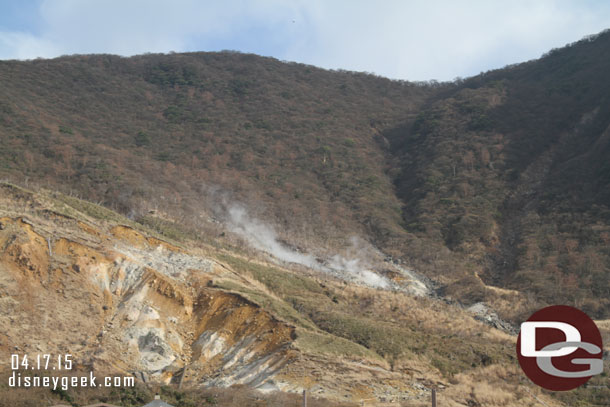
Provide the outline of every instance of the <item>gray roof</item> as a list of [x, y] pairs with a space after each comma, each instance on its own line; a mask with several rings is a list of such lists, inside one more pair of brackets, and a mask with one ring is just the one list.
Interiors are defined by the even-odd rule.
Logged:
[[175, 407], [161, 400], [153, 400], [153, 401], [141, 407]]

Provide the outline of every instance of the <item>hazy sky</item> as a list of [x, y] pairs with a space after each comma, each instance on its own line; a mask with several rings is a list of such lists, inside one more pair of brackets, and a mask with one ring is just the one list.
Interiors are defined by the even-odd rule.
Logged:
[[28, 59], [73, 54], [107, 53], [129, 55], [151, 52], [237, 50], [330, 68], [372, 72], [395, 79], [422, 80], [432, 79], [445, 80], [474, 75], [480, 72], [535, 58], [552, 48], [561, 46], [610, 27], [610, 1], [604, 0], [510, 0], [400, 0], [217, 0], [0, 0], [0, 59]]

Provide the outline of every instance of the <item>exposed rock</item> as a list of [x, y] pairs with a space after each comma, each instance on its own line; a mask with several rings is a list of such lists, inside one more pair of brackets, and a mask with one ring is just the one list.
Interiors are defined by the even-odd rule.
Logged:
[[474, 304], [466, 309], [473, 314], [475, 319], [495, 328], [506, 332], [512, 335], [516, 335], [518, 333], [518, 329], [509, 323], [503, 320], [498, 316], [496, 312], [489, 308], [485, 303], [480, 302]]

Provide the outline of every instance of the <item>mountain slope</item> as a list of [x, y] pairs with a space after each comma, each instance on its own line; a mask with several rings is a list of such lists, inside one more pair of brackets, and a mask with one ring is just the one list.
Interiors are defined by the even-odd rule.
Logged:
[[[73, 374], [132, 375], [151, 386], [181, 382], [186, 392], [202, 386], [247, 385], [267, 392], [275, 390], [298, 392], [307, 388], [311, 395], [355, 404], [365, 400], [389, 403], [427, 404], [431, 386], [439, 389], [439, 399], [448, 405], [485, 404], [503, 406], [519, 406], [537, 390], [519, 381], [518, 368], [512, 354], [516, 338], [484, 324], [460, 307], [398, 291], [383, 291], [344, 283], [320, 273], [305, 274], [256, 259], [248, 260], [240, 253], [188, 241], [170, 242], [140, 225], [93, 204], [45, 190], [34, 192], [8, 184], [0, 185], [0, 287], [2, 293], [0, 318], [5, 329], [0, 336], [0, 352], [3, 358], [14, 352], [31, 355], [37, 353], [72, 354], [75, 366]], [[18, 389], [7, 389], [4, 380], [0, 388], [12, 406], [27, 405], [30, 401], [53, 400], [57, 394], [85, 403], [99, 400], [116, 403], [121, 393], [78, 389], [57, 393], [42, 390], [20, 393]], [[550, 406], [562, 403], [544, 394], [538, 394]]]
[[[403, 216], [408, 228], [431, 243], [432, 247], [420, 257], [439, 256], [434, 251], [449, 248], [452, 256], [460, 256], [460, 263], [453, 268], [469, 269], [490, 284], [532, 292], [540, 303], [573, 303], [594, 315], [608, 315], [610, 255], [608, 249], [610, 180], [606, 172], [610, 129], [610, 53], [610, 33], [605, 32], [549, 54], [541, 59], [485, 74], [465, 81], [456, 89], [431, 102], [411, 123], [389, 131], [387, 136], [399, 157], [396, 164], [402, 172], [395, 179], [399, 196], [405, 201]], [[474, 300], [482, 300], [487, 296], [481, 286], [472, 296]], [[464, 281], [475, 281], [467, 275]]]
[[[331, 73], [313, 67], [286, 64], [267, 58], [238, 54], [153, 55], [127, 59], [109, 56], [85, 56], [27, 63], [1, 62], [3, 136], [8, 140], [2, 152], [4, 173], [21, 173], [41, 181], [67, 185], [93, 200], [103, 202], [124, 212], [140, 214], [151, 206], [175, 206], [178, 211], [197, 214], [208, 195], [208, 187], [225, 189], [241, 200], [259, 201], [262, 208], [253, 208], [296, 232], [308, 223], [310, 236], [325, 234], [329, 223], [343, 229], [352, 229], [377, 207], [375, 221], [393, 230], [399, 218], [399, 202], [393, 197], [392, 186], [383, 175], [383, 155], [374, 142], [378, 127], [404, 119], [432, 91], [428, 88], [359, 74]], [[296, 212], [300, 224], [282, 224]], [[312, 207], [316, 207], [317, 219], [313, 218]]]
[[[508, 320], [518, 321], [534, 309], [549, 303], [573, 303], [597, 318], [609, 317], [610, 230], [608, 157], [610, 33], [604, 32], [535, 60], [451, 84], [410, 84], [357, 73], [324, 71], [318, 68], [236, 53], [203, 53], [143, 56], [128, 58], [103, 55], [65, 57], [53, 60], [0, 61], [0, 175], [18, 182], [45, 185], [100, 203], [171, 237], [185, 236], [213, 244], [281, 250], [319, 269], [327, 269], [338, 252], [360, 252], [366, 261], [375, 262], [388, 256], [430, 277], [439, 293], [468, 305], [484, 300]], [[254, 230], [235, 224], [236, 206], [269, 227]]]

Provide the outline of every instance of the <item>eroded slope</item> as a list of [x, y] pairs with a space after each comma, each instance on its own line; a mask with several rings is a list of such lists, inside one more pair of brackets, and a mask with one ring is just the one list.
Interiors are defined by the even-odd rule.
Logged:
[[[429, 396], [429, 389], [435, 387], [446, 405], [467, 405], [491, 401], [484, 405], [519, 406], [531, 396], [518, 379], [518, 369], [511, 357], [515, 338], [475, 321], [472, 316], [461, 308], [399, 290], [384, 290], [352, 285], [325, 274], [295, 272], [254, 259], [248, 259], [238, 253], [188, 242], [170, 242], [139, 225], [84, 202], [72, 207], [57, 195], [43, 191], [35, 193], [3, 183], [0, 198], [0, 323], [6, 328], [0, 336], [1, 354], [72, 353], [79, 369], [135, 375], [140, 381], [188, 386], [245, 384], [263, 390], [308, 391], [312, 394], [345, 401], [424, 402]], [[485, 392], [490, 388], [500, 389], [503, 397], [495, 398]], [[557, 404], [545, 396], [540, 396], [550, 405]]]

